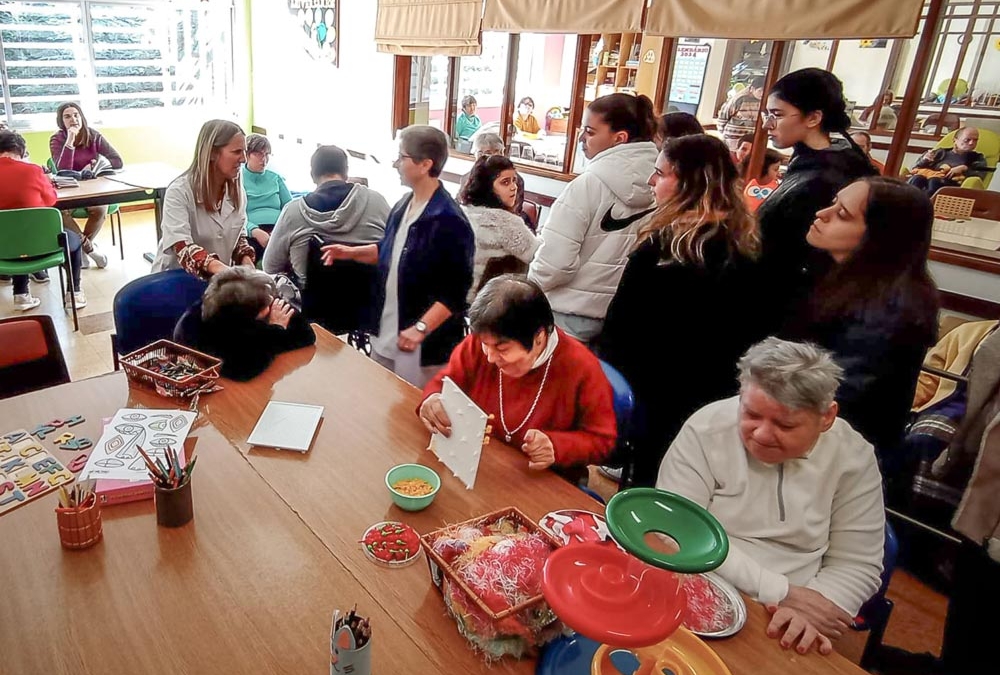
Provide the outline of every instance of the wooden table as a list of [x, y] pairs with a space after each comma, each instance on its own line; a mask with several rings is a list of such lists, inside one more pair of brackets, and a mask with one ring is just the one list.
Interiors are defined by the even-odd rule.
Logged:
[[[458, 633], [429, 577], [424, 560], [398, 571], [379, 568], [367, 561], [357, 542], [366, 526], [383, 519], [403, 519], [421, 532], [513, 504], [534, 519], [555, 508], [582, 507], [600, 511], [600, 505], [550, 472], [529, 472], [522, 454], [495, 442], [484, 454], [475, 490], [469, 492], [426, 451], [427, 435], [413, 413], [420, 393], [319, 328], [316, 347], [282, 355], [268, 371], [251, 383], [225, 383], [226, 390], [202, 398], [194, 436], [200, 456], [193, 523], [177, 530], [156, 528], [151, 501], [105, 509], [105, 540], [86, 552], [60, 550], [52, 511], [56, 499], [49, 495], [0, 519], [0, 566], [8, 580], [0, 607], [0, 667], [5, 673], [176, 672], [326, 673], [330, 610], [355, 603], [374, 618], [373, 664], [375, 673], [532, 673], [533, 661], [506, 661], [488, 668]], [[32, 422], [83, 412], [88, 422], [77, 428], [96, 439], [100, 419], [127, 405], [164, 406], [164, 401], [144, 391], [129, 391], [122, 373], [116, 373], [0, 402], [2, 419]], [[735, 637], [710, 643], [736, 675], [765, 672], [857, 675], [863, 672], [840, 656], [796, 656], [763, 635], [767, 612], [751, 602], [748, 626]], [[309, 454], [250, 449], [245, 440], [266, 402], [271, 399], [324, 404], [325, 417]], [[443, 487], [430, 508], [412, 515], [394, 507], [384, 487], [384, 472], [394, 464], [416, 460], [439, 469]]]
[[162, 216], [162, 204], [167, 186], [183, 172], [171, 165], [160, 162], [150, 162], [152, 163], [129, 164], [121, 171], [108, 178], [127, 186], [140, 188], [149, 193], [153, 199], [155, 212], [155, 222], [157, 230], [157, 240], [161, 238], [162, 233], [160, 227]]

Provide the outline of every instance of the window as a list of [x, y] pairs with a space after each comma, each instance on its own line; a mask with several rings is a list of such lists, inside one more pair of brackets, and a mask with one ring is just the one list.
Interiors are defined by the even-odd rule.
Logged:
[[449, 57], [435, 56], [433, 57], [415, 57], [411, 61], [410, 96], [410, 107], [409, 124], [429, 125], [446, 131], [445, 116], [447, 105], [447, 88], [449, 65]]
[[135, 0], [125, 3], [84, 0], [52, 0], [48, 2], [0, 2], [0, 43], [3, 55], [3, 111], [9, 122], [21, 127], [51, 128], [53, 111], [65, 100], [79, 101], [92, 122], [134, 121], [139, 111], [184, 109], [204, 115], [223, 108], [231, 95], [233, 80], [232, 50], [233, 8], [231, 2], [200, 2], [193, 0]]
[[[456, 94], [457, 102], [457, 116], [452, 135], [454, 147], [461, 152], [471, 153], [472, 140], [475, 135], [489, 132], [501, 134], [501, 115], [504, 103], [504, 90], [507, 74], [507, 61], [510, 38], [506, 34], [486, 32], [482, 37], [483, 48], [481, 55], [476, 57], [459, 57], [458, 61]], [[462, 119], [463, 104], [470, 95], [475, 101], [475, 117]]]

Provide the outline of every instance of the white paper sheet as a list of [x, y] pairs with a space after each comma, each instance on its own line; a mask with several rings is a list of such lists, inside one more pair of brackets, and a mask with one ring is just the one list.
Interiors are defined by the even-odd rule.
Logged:
[[107, 479], [135, 481], [148, 480], [148, 470], [136, 447], [140, 447], [152, 458], [158, 458], [165, 463], [165, 447], [183, 450], [183, 444], [197, 416], [196, 412], [180, 410], [134, 409], [120, 409], [115, 414], [96, 445], [78, 479]]
[[444, 376], [441, 396], [441, 400], [450, 420], [452, 432], [449, 439], [440, 434], [434, 434], [431, 439], [431, 449], [446, 466], [471, 490], [474, 485], [483, 448], [483, 443], [488, 417], [450, 378]]

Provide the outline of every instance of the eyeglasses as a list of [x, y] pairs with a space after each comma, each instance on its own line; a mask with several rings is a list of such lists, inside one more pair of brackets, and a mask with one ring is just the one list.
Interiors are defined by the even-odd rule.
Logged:
[[781, 114], [777, 114], [767, 111], [761, 111], [760, 114], [764, 125], [776, 124], [783, 119], [801, 116], [801, 113]]
[[408, 159], [413, 160], [413, 157], [409, 155], [403, 153], [399, 153], [396, 161], [401, 163], [404, 159]]

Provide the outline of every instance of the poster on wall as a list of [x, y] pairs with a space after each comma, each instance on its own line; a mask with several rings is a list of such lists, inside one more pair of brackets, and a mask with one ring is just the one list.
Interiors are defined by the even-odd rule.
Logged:
[[299, 20], [303, 34], [303, 48], [315, 60], [339, 66], [339, 43], [340, 25], [339, 0], [287, 0], [290, 12]]
[[695, 115], [703, 93], [703, 87], [711, 46], [707, 44], [686, 44], [682, 43], [677, 46], [672, 73], [671, 85], [669, 91], [668, 102], [675, 105], [679, 109]]

